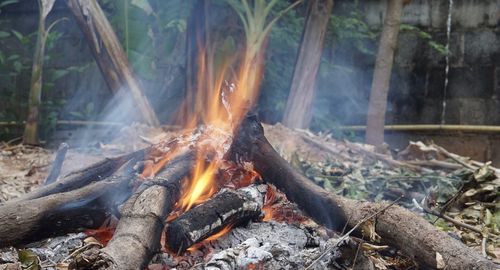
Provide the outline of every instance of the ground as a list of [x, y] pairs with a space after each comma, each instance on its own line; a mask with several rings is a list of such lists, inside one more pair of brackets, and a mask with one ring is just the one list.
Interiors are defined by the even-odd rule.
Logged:
[[[395, 161], [387, 149], [373, 149], [368, 146], [335, 140], [326, 133], [320, 136], [304, 131], [292, 131], [280, 125], [265, 126], [266, 136], [278, 152], [294, 166], [315, 182], [331, 192], [358, 199], [381, 200], [391, 200], [402, 194], [407, 196], [402, 204], [426, 217], [437, 226], [498, 261], [500, 256], [498, 237], [499, 223], [498, 190], [500, 186], [497, 169], [488, 166], [470, 165], [471, 168], [447, 157], [435, 147], [417, 143], [411, 144], [409, 148], [393, 156], [399, 160]], [[43, 183], [50, 169], [54, 156], [54, 150], [13, 143], [0, 145], [0, 202], [17, 197]], [[61, 175], [89, 165], [101, 159], [131, 151], [168, 138], [176, 134], [159, 129], [151, 129], [138, 125], [122, 128], [117, 139], [107, 143], [95, 143], [89, 146], [70, 149], [65, 160]], [[424, 214], [420, 208], [424, 198], [436, 209], [441, 209], [455, 194], [458, 198], [446, 209], [445, 214], [462, 224], [465, 223], [482, 229], [483, 233], [493, 235], [487, 238], [485, 247], [481, 246], [483, 239], [482, 235], [444, 221], [433, 216]], [[463, 159], [464, 164], [473, 164]], [[437, 164], [430, 161], [442, 162]]]

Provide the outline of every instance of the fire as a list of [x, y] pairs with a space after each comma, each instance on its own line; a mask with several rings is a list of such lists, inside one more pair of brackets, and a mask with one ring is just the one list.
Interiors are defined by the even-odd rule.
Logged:
[[184, 212], [190, 209], [196, 204], [204, 201], [212, 196], [216, 191], [214, 184], [214, 175], [217, 169], [216, 163], [214, 162], [210, 163], [206, 168], [204, 162], [204, 158], [198, 158], [195, 167], [192, 179], [193, 181], [189, 181], [191, 182], [180, 201], [180, 206]]
[[192, 252], [193, 252], [199, 249], [207, 243], [211, 241], [214, 241], [225, 235], [231, 231], [233, 226], [234, 225], [230, 224], [218, 232], [212, 235], [200, 242], [188, 248], [187, 251]]
[[212, 241], [216, 240], [223, 236], [229, 232], [230, 232], [233, 226], [231, 225], [229, 225], [225, 227], [220, 231], [212, 235], [204, 240], [205, 242]]

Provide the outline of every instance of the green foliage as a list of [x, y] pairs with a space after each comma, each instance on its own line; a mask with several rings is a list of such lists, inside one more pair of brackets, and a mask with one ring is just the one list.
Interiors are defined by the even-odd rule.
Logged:
[[[0, 48], [0, 78], [3, 82], [0, 85], [0, 93], [2, 97], [0, 100], [0, 121], [15, 122], [20, 124], [26, 120], [28, 108], [28, 96], [30, 85], [30, 76], [32, 65], [37, 32], [24, 33], [12, 28], [13, 22], [6, 18], [0, 19]], [[86, 64], [85, 66], [75, 66], [52, 68], [45, 68], [42, 89], [44, 100], [41, 105], [41, 112], [42, 116], [40, 120], [41, 130], [41, 137], [46, 137], [55, 127], [59, 113], [66, 101], [54, 95], [54, 91], [57, 80], [61, 79], [74, 72], [81, 72], [87, 68]], [[62, 33], [56, 30], [52, 30], [48, 34], [46, 42], [46, 53], [43, 60], [48, 62], [62, 56], [54, 49], [56, 44], [62, 37]], [[4, 136], [18, 136], [11, 132], [19, 132], [18, 128], [4, 126], [0, 132]], [[6, 6], [6, 3], [13, 4], [18, 1], [5, 1], [0, 4], [0, 8]]]
[[103, 6], [111, 15], [110, 21], [121, 40], [130, 62], [135, 70], [143, 79], [152, 80], [160, 80], [164, 74], [160, 74], [157, 67], [167, 65], [176, 57], [174, 50], [176, 45], [182, 37], [182, 35], [186, 30], [186, 21], [190, 11], [193, 1], [173, 0], [166, 1], [160, 0], [122, 0], [112, 1], [108, 0], [103, 2]]
[[[300, 15], [300, 11], [303, 6], [288, 11], [275, 25], [270, 33], [265, 59], [265, 72], [261, 88], [259, 104], [261, 114], [265, 117], [267, 122], [275, 122], [281, 120], [281, 116], [286, 104], [287, 99], [287, 95], [292, 77], [295, 63], [295, 58], [299, 45], [304, 23], [304, 17]], [[285, 1], [281, 1], [276, 4], [276, 10], [281, 10], [289, 4]]]
[[435, 41], [429, 33], [424, 31], [419, 28], [418, 27], [406, 24], [401, 24], [400, 27], [400, 31], [405, 32], [409, 32], [414, 34], [425, 41], [426, 41], [429, 47], [437, 52], [442, 55], [445, 55], [450, 53], [446, 47], [446, 45], [441, 44]]
[[329, 31], [331, 34], [327, 36], [327, 44], [329, 43], [333, 46], [334, 42], [340, 43], [349, 42], [358, 50], [363, 53], [369, 55], [374, 54], [373, 50], [366, 44], [376, 41], [377, 35], [366, 23], [358, 6], [354, 5], [348, 16], [342, 15], [332, 15], [330, 21], [330, 29]]

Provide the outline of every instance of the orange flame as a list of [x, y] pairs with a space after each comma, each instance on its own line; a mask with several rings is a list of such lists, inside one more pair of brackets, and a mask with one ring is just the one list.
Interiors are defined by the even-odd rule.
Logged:
[[203, 157], [199, 157], [196, 162], [192, 178], [190, 182], [189, 186], [185, 191], [183, 196], [179, 202], [180, 207], [184, 211], [191, 209], [194, 205], [204, 201], [212, 196], [216, 191], [214, 184], [214, 175], [216, 171], [217, 167], [217, 163], [213, 162], [206, 166], [205, 165], [205, 161]]
[[225, 235], [230, 232], [233, 226], [233, 224], [226, 225], [223, 229], [216, 233], [212, 235], [200, 242], [188, 248], [187, 251], [192, 252], [197, 250], [201, 247], [207, 243], [211, 241], [214, 241]]

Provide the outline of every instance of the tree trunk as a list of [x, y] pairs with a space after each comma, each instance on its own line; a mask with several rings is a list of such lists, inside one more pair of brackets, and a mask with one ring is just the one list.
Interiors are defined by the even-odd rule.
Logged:
[[38, 124], [42, 90], [42, 74], [44, 58], [44, 55], [47, 33], [45, 26], [45, 19], [52, 7], [47, 7], [38, 0], [39, 12], [38, 30], [35, 51], [33, 58], [32, 70], [29, 97], [29, 110], [24, 132], [23, 137], [23, 144], [37, 145], [39, 144], [38, 131]]
[[118, 39], [105, 15], [96, 0], [89, 0], [85, 1], [79, 0], [66, 0], [67, 5], [73, 14], [88, 43], [94, 57], [108, 85], [113, 92], [119, 92], [123, 87], [131, 93], [135, 101], [145, 123], [152, 126], [159, 126], [159, 121], [147, 98], [135, 78], [125, 53]]
[[316, 75], [319, 68], [325, 36], [333, 4], [333, 0], [311, 0], [309, 3], [305, 26], [292, 80], [290, 91], [283, 118], [283, 124], [291, 128], [308, 128], [312, 117], [312, 104], [314, 95]]
[[374, 74], [371, 89], [367, 118], [366, 143], [378, 146], [384, 142], [384, 133], [385, 115], [392, 68], [395, 49], [396, 49], [398, 36], [400, 25], [400, 20], [405, 2], [404, 0], [389, 0], [387, 3], [387, 10], [378, 50], [376, 58]]

